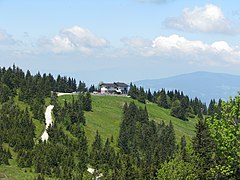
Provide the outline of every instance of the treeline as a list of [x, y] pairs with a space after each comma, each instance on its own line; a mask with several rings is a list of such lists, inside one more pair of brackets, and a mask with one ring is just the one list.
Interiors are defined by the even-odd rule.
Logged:
[[196, 116], [202, 119], [204, 115], [207, 115], [208, 109], [205, 103], [202, 103], [200, 99], [196, 98], [192, 99], [185, 95], [181, 92], [177, 90], [169, 91], [167, 91], [164, 89], [158, 91], [154, 91], [153, 93], [149, 90], [145, 92], [145, 91], [142, 86], [139, 88], [134, 85], [131, 82], [128, 95], [132, 97], [134, 99], [136, 99], [141, 102], [145, 103], [147, 99], [149, 101], [158, 104], [158, 106], [168, 109], [171, 109], [171, 115], [180, 119], [184, 120], [188, 120], [189, 117], [192, 118]]
[[29, 70], [25, 74], [21, 68], [14, 66], [6, 69], [5, 67], [1, 68], [0, 69], [0, 102], [5, 102], [12, 96], [19, 95], [19, 99], [26, 102], [31, 102], [35, 98], [50, 97], [51, 91], [58, 92], [76, 92], [74, 91], [86, 92], [87, 90], [86, 84], [80, 80], [77, 86], [76, 79], [64, 76], [58, 75], [56, 79], [50, 74], [45, 73], [42, 75], [39, 73], [32, 75]]
[[[81, 81], [79, 81], [78, 87], [74, 78], [63, 76], [58, 75], [56, 79], [50, 74], [45, 73], [42, 75], [39, 73], [32, 75], [29, 70], [24, 73], [22, 69], [14, 65], [6, 69], [6, 67], [0, 68], [0, 103], [6, 102], [12, 98], [13, 99], [16, 95], [18, 98], [18, 100], [28, 103], [33, 114], [33, 118], [38, 119], [44, 122], [44, 112], [45, 98], [51, 96], [51, 92], [76, 92], [74, 91], [83, 92], [87, 92], [88, 90], [85, 83]], [[96, 87], [91, 86], [91, 91]]]

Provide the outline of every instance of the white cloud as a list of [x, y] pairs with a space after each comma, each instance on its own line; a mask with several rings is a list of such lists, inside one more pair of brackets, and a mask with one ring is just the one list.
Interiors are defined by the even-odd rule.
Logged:
[[107, 41], [105, 39], [101, 38], [98, 37], [87, 29], [82, 28], [78, 26], [74, 26], [74, 27], [67, 29], [64, 30], [63, 33], [64, 34], [70, 38], [76, 45], [83, 45], [87, 47], [97, 47], [95, 48], [101, 47], [105, 47], [107, 45]]
[[151, 40], [145, 39], [140, 37], [126, 38], [121, 39], [124, 45], [122, 48], [105, 48], [109, 45], [108, 41], [103, 38], [97, 36], [88, 30], [75, 25], [74, 27], [68, 28], [61, 31], [56, 35], [51, 38], [43, 39], [37, 44], [33, 44], [25, 42], [20, 42], [13, 39], [12, 36], [3, 31], [0, 31], [0, 46], [2, 52], [7, 52], [17, 55], [15, 56], [36, 55], [43, 54], [47, 52], [60, 53], [74, 53], [79, 52], [84, 55], [93, 55], [96, 57], [111, 59], [116, 57], [119, 58], [123, 58], [140, 57], [144, 59], [153, 58], [164, 60], [182, 61], [184, 63], [196, 64], [213, 66], [214, 65], [231, 65], [240, 64], [240, 48], [237, 46], [233, 46], [225, 41], [219, 41], [208, 43], [198, 40], [191, 40], [175, 34], [168, 36], [159, 36]]
[[220, 52], [224, 52], [224, 51], [229, 53], [235, 51], [228, 45], [229, 44], [224, 41], [219, 41], [217, 42], [212, 43], [211, 47], [216, 49], [216, 50]]
[[2, 30], [0, 30], [0, 45], [16, 45], [20, 43], [20, 41], [14, 40], [13, 37], [6, 32]]
[[43, 42], [40, 44], [45, 44], [51, 51], [55, 53], [74, 52], [80, 52], [85, 54], [89, 54], [96, 50], [104, 48], [108, 46], [108, 41], [103, 38], [98, 37], [90, 31], [87, 29], [82, 28], [78, 26], [73, 26], [73, 27], [66, 29], [62, 30], [60, 33], [49, 40]]
[[58, 35], [57, 35], [53, 38], [52, 38], [50, 42], [51, 42], [52, 50], [52, 51], [56, 53], [65, 52], [73, 51], [74, 50], [74, 46], [73, 45], [69, 39], [68, 37], [62, 37]]
[[224, 15], [220, 7], [217, 6], [212, 4], [208, 4], [203, 7], [195, 7], [192, 9], [187, 8], [183, 10], [182, 15], [179, 17], [174, 17], [166, 19], [164, 23], [167, 27], [171, 28], [185, 31], [200, 32], [213, 32], [231, 34], [240, 33], [239, 28], [234, 25], [234, 23], [227, 19]]
[[172, 35], [168, 37], [160, 36], [158, 37], [153, 40], [153, 44], [152, 47], [160, 49], [163, 49], [168, 51], [175, 50], [180, 50], [187, 53], [187, 52], [198, 51], [203, 51], [207, 48], [206, 47], [201, 41], [190, 41], [184, 38], [177, 35]]
[[150, 44], [141, 42], [148, 42], [147, 40], [143, 41], [135, 41], [131, 39], [125, 43], [128, 56], [129, 55], [137, 55], [147, 57], [159, 57], [163, 59], [182, 60], [191, 64], [210, 65], [223, 65], [236, 64], [240, 64], [240, 52], [239, 48], [234, 46], [230, 46], [227, 42], [223, 41], [218, 41], [211, 44], [203, 43], [205, 42], [199, 41], [189, 40], [184, 37], [179, 36], [174, 34], [170, 36], [160, 36], [152, 40]]

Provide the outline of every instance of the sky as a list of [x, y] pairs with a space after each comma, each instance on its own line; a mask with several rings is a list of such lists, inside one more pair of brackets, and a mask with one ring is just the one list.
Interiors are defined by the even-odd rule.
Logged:
[[130, 82], [146, 79], [156, 79], [198, 71], [205, 71], [227, 73], [240, 75], [240, 1], [232, 0], [200, 0], [102, 0], [90, 0], [86, 1], [80, 0], [0, 0], [0, 67], [8, 67], [14, 64], [25, 70], [29, 70], [33, 73], [50, 73], [56, 76], [58, 74], [69, 76], [85, 81], [88, 85], [97, 84], [102, 81], [107, 82], [119, 81]]

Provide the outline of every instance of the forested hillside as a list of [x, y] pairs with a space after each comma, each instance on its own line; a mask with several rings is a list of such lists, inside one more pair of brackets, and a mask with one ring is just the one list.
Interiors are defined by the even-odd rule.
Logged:
[[[40, 136], [44, 129], [44, 113], [46, 105], [50, 102], [53, 103], [56, 96], [53, 92], [71, 92], [79, 90], [83, 87], [83, 82], [80, 82], [77, 88], [76, 79], [58, 76], [55, 80], [51, 74], [40, 74], [32, 75], [29, 70], [25, 73], [19, 68], [15, 66], [9, 68], [1, 68], [0, 71], [0, 112], [0, 173], [2, 177], [6, 177], [10, 179], [32, 179], [37, 178], [42, 180], [45, 175], [47, 179], [57, 177], [64, 179], [69, 179], [83, 176], [83, 171], [78, 170], [73, 174], [73, 169], [78, 169], [73, 162], [73, 151], [76, 155], [79, 149], [77, 146], [81, 145], [83, 141], [79, 141], [77, 137], [73, 139], [64, 134], [61, 130], [56, 131], [55, 123], [52, 127], [48, 128], [49, 138], [48, 142], [41, 142]], [[57, 137], [54, 136], [56, 132], [59, 133]], [[58, 157], [55, 154], [60, 153]]]
[[[191, 101], [184, 95], [178, 92], [167, 92], [161, 90], [149, 98], [142, 88], [132, 87], [138, 101], [126, 97], [92, 96], [82, 81], [77, 88], [76, 79], [58, 76], [55, 80], [52, 75], [40, 74], [32, 75], [28, 70], [25, 74], [20, 68], [14, 66], [8, 69], [0, 68], [0, 112], [0, 177], [11, 179], [87, 179], [98, 177], [102, 179], [226, 179], [239, 179], [240, 169], [240, 143], [239, 115], [240, 111], [240, 97], [238, 96], [226, 102], [222, 101], [212, 101], [208, 108], [199, 100]], [[44, 130], [44, 115], [45, 107], [50, 104], [54, 106], [52, 115], [55, 122], [47, 129], [49, 139], [43, 142], [40, 137], [39, 129]], [[65, 92], [71, 92], [79, 90], [78, 95], [58, 97], [56, 91]], [[178, 119], [173, 109], [178, 113], [185, 114], [184, 118]], [[94, 173], [89, 173], [88, 167], [94, 168]]]

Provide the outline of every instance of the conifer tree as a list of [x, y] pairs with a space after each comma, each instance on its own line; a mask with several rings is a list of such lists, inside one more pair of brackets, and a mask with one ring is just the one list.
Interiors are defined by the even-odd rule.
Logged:
[[147, 100], [151, 102], [153, 101], [153, 96], [150, 90], [151, 89], [148, 89], [147, 96]]
[[92, 109], [92, 103], [91, 96], [89, 92], [87, 92], [85, 98], [85, 104], [84, 102], [85, 106], [84, 110], [89, 111], [93, 110]]
[[215, 110], [215, 103], [216, 105], [215, 99], [211, 99], [210, 103], [208, 107], [208, 115], [212, 117], [214, 116]]
[[161, 107], [165, 108], [169, 108], [169, 103], [168, 105], [167, 97], [166, 93], [164, 89], [162, 89], [158, 98], [158, 105]]
[[102, 160], [101, 154], [102, 150], [102, 143], [101, 138], [97, 130], [96, 134], [95, 139], [92, 145], [92, 149], [90, 155], [90, 161], [91, 165], [95, 168], [93, 169], [99, 170]]
[[94, 91], [98, 91], [97, 90], [94, 85], [91, 85], [88, 91], [91, 93], [93, 93]]
[[145, 88], [141, 87], [140, 88], [138, 91], [138, 95], [137, 100], [140, 102], [145, 103], [145, 98], [146, 100], [144, 89]]
[[181, 138], [180, 146], [180, 150], [181, 156], [183, 161], [188, 161], [189, 158], [188, 157], [186, 147], [187, 143], [186, 145], [186, 139], [184, 134]]
[[192, 143], [194, 152], [199, 158], [195, 163], [196, 163], [197, 172], [197, 176], [201, 179], [205, 179], [209, 178], [211, 174], [210, 171], [210, 170], [213, 166], [213, 156], [215, 149], [214, 141], [210, 135], [209, 129], [207, 125], [205, 120], [199, 119], [196, 125], [196, 135], [193, 139]]
[[58, 93], [54, 92], [51, 94], [50, 104], [55, 106], [57, 102], [57, 94]]
[[183, 120], [187, 120], [186, 117], [186, 113], [187, 113], [185, 109], [181, 106], [181, 102], [178, 100], [177, 100], [173, 102], [171, 109], [171, 115], [181, 119]]
[[176, 141], [174, 129], [172, 122], [171, 120], [170, 122], [166, 129], [166, 137], [164, 137], [168, 139], [167, 140], [165, 146], [167, 146], [167, 154], [170, 158], [174, 155], [176, 148]]
[[78, 90], [80, 93], [83, 93], [87, 91], [86, 85], [85, 82], [79, 81]]

